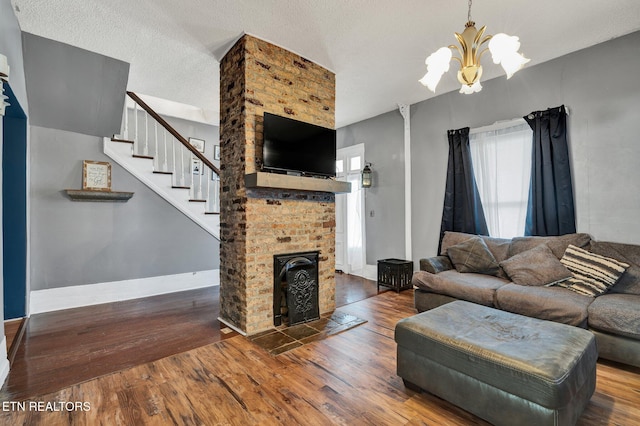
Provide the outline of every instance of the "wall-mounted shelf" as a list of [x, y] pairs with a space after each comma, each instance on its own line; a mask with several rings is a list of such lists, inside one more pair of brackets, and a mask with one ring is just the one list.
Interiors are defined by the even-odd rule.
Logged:
[[125, 202], [132, 198], [134, 192], [102, 191], [79, 190], [69, 189], [65, 189], [64, 192], [72, 201], [86, 201], [109, 202]]
[[351, 191], [351, 183], [329, 179], [316, 178], [273, 173], [258, 172], [245, 175], [245, 186], [248, 188], [272, 188], [296, 190], [325, 192], [336, 193], [347, 193]]

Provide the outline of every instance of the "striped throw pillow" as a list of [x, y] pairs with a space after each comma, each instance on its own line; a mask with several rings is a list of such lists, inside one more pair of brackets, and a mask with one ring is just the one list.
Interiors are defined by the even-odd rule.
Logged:
[[614, 285], [627, 269], [629, 265], [620, 261], [593, 253], [573, 245], [569, 245], [560, 261], [572, 274], [572, 278], [556, 285], [587, 296], [596, 297], [605, 293], [608, 289]]

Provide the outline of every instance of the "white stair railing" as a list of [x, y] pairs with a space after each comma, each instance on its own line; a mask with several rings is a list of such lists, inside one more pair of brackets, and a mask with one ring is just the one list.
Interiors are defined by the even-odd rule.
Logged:
[[[154, 173], [172, 174], [171, 183], [174, 189], [188, 189], [189, 200], [204, 203], [204, 214], [219, 214], [219, 171], [213, 163], [197, 150], [181, 135], [136, 95], [131, 92], [126, 92], [133, 101], [133, 107], [128, 106], [125, 101], [123, 125], [120, 135], [114, 136], [113, 141], [122, 142], [132, 142], [131, 152], [134, 157], [152, 158], [151, 167]], [[128, 125], [133, 121], [133, 129]], [[163, 130], [158, 132], [158, 125]]]

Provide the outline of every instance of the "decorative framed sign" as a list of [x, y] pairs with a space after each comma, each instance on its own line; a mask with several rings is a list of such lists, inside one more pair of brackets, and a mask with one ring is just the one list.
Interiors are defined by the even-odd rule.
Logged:
[[200, 152], [203, 153], [205, 152], [205, 142], [204, 140], [190, 137], [189, 139], [189, 143]]
[[196, 175], [200, 175], [204, 174], [203, 163], [202, 161], [196, 158], [192, 158], [192, 174]]
[[83, 160], [83, 169], [82, 190], [111, 192], [111, 164], [108, 162], [103, 162], [87, 160]]
[[214, 160], [220, 160], [220, 146], [218, 145], [214, 145]]

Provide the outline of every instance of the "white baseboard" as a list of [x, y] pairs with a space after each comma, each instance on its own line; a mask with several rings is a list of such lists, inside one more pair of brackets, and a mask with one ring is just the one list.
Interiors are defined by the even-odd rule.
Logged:
[[127, 280], [41, 290], [31, 291], [30, 296], [30, 315], [40, 313], [134, 299], [175, 292], [220, 285], [219, 269], [212, 270]]
[[357, 276], [371, 280], [377, 281], [377, 265], [372, 265], [366, 264], [362, 269], [352, 270], [348, 272], [348, 274]]
[[8, 376], [10, 367], [7, 354], [7, 345], [6, 336], [3, 336], [3, 339], [0, 345], [0, 387], [3, 386], [5, 381]]
[[377, 265], [372, 265], [366, 264], [363, 270], [363, 277], [370, 280], [377, 281]]

